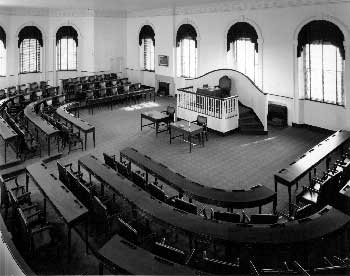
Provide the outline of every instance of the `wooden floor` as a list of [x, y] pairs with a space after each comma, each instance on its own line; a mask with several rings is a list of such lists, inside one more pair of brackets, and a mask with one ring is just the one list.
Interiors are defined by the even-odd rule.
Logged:
[[[167, 132], [161, 133], [156, 137], [154, 129], [147, 128], [140, 132], [140, 113], [147, 110], [165, 110], [167, 105], [176, 105], [175, 98], [157, 98], [156, 104], [152, 102], [132, 107], [128, 106], [115, 106], [113, 110], [104, 107], [94, 110], [94, 115], [88, 114], [87, 110], [81, 110], [80, 117], [89, 122], [96, 127], [96, 147], [94, 148], [89, 134], [88, 140], [87, 151], [76, 150], [68, 155], [66, 148], [61, 159], [62, 163], [72, 163], [76, 165], [79, 158], [89, 153], [93, 153], [103, 160], [102, 153], [105, 152], [119, 156], [119, 151], [127, 146], [132, 146], [156, 160], [160, 161], [170, 168], [203, 185], [227, 189], [247, 189], [260, 183], [274, 190], [273, 174], [282, 168], [326, 137], [326, 135], [321, 133], [302, 128], [287, 128], [281, 129], [269, 128], [269, 134], [254, 136], [244, 135], [237, 132], [223, 137], [215, 133], [210, 132], [204, 148], [200, 147], [194, 149], [191, 153], [187, 152], [189, 145], [180, 139], [174, 141], [169, 145], [169, 136]], [[85, 256], [82, 242], [74, 233], [73, 238], [73, 259], [70, 265], [64, 265], [64, 269], [56, 262], [52, 260], [46, 271], [45, 264], [34, 263], [40, 273], [76, 274], [81, 273], [97, 274], [97, 262], [91, 255]], [[285, 187], [279, 186], [277, 210], [286, 209], [287, 197], [287, 191]], [[47, 167], [58, 176], [56, 162], [50, 162]], [[34, 187], [31, 194], [35, 197], [40, 197], [39, 192]], [[270, 212], [272, 208], [271, 204], [263, 208], [263, 212]], [[34, 160], [28, 160], [22, 166], [38, 161], [38, 158]], [[47, 157], [45, 149], [42, 156]], [[19, 179], [24, 182], [24, 175]]]

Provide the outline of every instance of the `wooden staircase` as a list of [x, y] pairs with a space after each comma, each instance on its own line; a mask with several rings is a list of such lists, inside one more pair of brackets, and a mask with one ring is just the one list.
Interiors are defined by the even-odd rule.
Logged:
[[259, 119], [255, 113], [251, 108], [245, 106], [240, 103], [239, 104], [239, 131], [244, 134], [255, 135], [266, 135], [268, 132], [264, 130], [264, 127]]

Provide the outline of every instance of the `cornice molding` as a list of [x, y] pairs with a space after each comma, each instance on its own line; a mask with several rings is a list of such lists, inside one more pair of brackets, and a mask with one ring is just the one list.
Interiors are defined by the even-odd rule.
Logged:
[[172, 9], [159, 9], [129, 12], [126, 17], [151, 17], [155, 16], [178, 15], [203, 14], [210, 13], [219, 13], [237, 11], [257, 10], [279, 8], [301, 7], [302, 6], [325, 5], [346, 3], [350, 3], [350, 0], [254, 0], [239, 0], [232, 2], [220, 2], [208, 4], [191, 6], [177, 7], [176, 6], [175, 11]]
[[126, 12], [122, 11], [104, 10], [82, 9], [58, 9], [36, 8], [0, 8], [0, 15], [17, 16], [41, 16], [46, 17], [44, 16], [59, 17], [105, 17], [122, 18], [126, 18]]

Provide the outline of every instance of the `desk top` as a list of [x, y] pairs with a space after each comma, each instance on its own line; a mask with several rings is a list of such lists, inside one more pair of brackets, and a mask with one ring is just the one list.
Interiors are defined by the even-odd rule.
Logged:
[[193, 275], [197, 274], [196, 271], [186, 266], [169, 261], [155, 255], [150, 252], [127, 241], [118, 235], [115, 235], [97, 252], [104, 258], [111, 262], [129, 274], [138, 275], [142, 275], [146, 273], [150, 275]]
[[94, 156], [88, 155], [79, 159], [78, 163], [91, 173], [102, 182], [106, 184], [132, 204], [154, 218], [155, 220], [177, 228], [187, 233], [191, 233], [196, 235], [212, 237], [213, 239], [222, 240], [245, 244], [245, 243], [274, 244], [292, 243], [303, 242], [319, 238], [334, 232], [342, 228], [350, 221], [350, 217], [334, 208], [328, 206], [323, 210], [307, 218], [280, 224], [266, 225], [254, 225], [238, 224], [227, 222], [206, 219], [198, 215], [191, 214], [177, 209], [152, 197], [151, 195], [120, 175]]
[[276, 198], [276, 193], [264, 186], [256, 186], [248, 190], [232, 190], [230, 191], [222, 189], [204, 186], [204, 185], [191, 181], [182, 175], [174, 172], [164, 165], [153, 160], [149, 157], [140, 153], [136, 149], [128, 147], [122, 150], [120, 154], [145, 170], [155, 174], [162, 181], [173, 187], [180, 192], [182, 192], [200, 202], [228, 208], [229, 207], [237, 209], [250, 208], [260, 206], [268, 203], [272, 201]]
[[81, 130], [85, 132], [87, 132], [92, 131], [95, 127], [89, 123], [75, 116], [68, 111], [70, 108], [74, 103], [68, 103], [57, 108], [56, 113], [61, 117], [68, 121]]
[[13, 138], [17, 137], [17, 133], [10, 127], [4, 119], [0, 117], [0, 136], [5, 140], [9, 140]]
[[70, 225], [88, 213], [88, 210], [72, 193], [59, 179], [54, 177], [47, 169], [44, 164], [39, 162], [26, 167], [26, 172], [30, 175], [33, 180], [43, 193], [47, 199], [51, 202], [60, 215], [61, 215], [68, 225]]
[[328, 155], [339, 147], [343, 145], [350, 137], [350, 132], [343, 130], [339, 130], [315, 146], [303, 155], [297, 160], [291, 163], [288, 167], [281, 170], [275, 175], [275, 179], [281, 181], [285, 184], [291, 185], [300, 178], [313, 167], [322, 160]]
[[177, 121], [170, 124], [170, 127], [177, 130], [188, 133], [192, 133], [197, 132], [203, 130], [203, 127], [198, 125], [194, 123], [183, 120], [179, 120], [181, 121]]
[[169, 115], [166, 114], [156, 110], [154, 110], [150, 111], [142, 112], [141, 114], [145, 117], [151, 118], [156, 120], [160, 120], [169, 118]]
[[43, 132], [48, 136], [58, 133], [58, 129], [42, 118], [35, 112], [34, 107], [35, 106], [43, 101], [50, 99], [51, 98], [45, 98], [47, 99], [37, 101], [26, 106], [24, 110], [24, 112], [25, 116]]

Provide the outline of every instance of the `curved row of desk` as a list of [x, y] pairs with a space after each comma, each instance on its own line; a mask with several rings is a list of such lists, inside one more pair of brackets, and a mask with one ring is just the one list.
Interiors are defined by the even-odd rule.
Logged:
[[182, 175], [171, 170], [167, 166], [153, 160], [148, 156], [142, 154], [134, 148], [129, 147], [124, 149], [120, 153], [120, 159], [124, 158], [130, 161], [145, 171], [147, 180], [149, 173], [180, 192], [200, 202], [226, 208], [241, 209], [259, 207], [259, 211], [261, 211], [261, 206], [273, 202], [273, 210], [275, 213], [277, 201], [277, 194], [265, 186], [259, 185], [253, 187], [249, 190], [232, 190], [230, 191], [222, 189], [210, 187], [191, 181]]
[[312, 216], [303, 219], [270, 225], [256, 225], [237, 223], [238, 224], [206, 219], [200, 216], [191, 214], [177, 209], [152, 197], [148, 193], [114, 171], [93, 155], [88, 155], [79, 159], [78, 163], [79, 171], [82, 167], [104, 184], [107, 185], [133, 205], [156, 220], [181, 230], [189, 234], [200, 236], [206, 236], [212, 239], [217, 240], [227, 241], [239, 244], [287, 244], [300, 243], [319, 239], [344, 228], [350, 221], [350, 217], [335, 208], [328, 206]]

